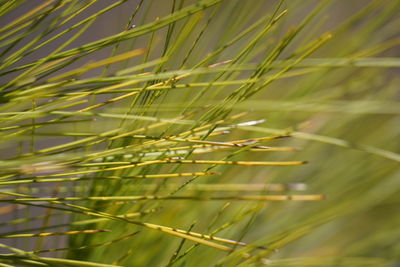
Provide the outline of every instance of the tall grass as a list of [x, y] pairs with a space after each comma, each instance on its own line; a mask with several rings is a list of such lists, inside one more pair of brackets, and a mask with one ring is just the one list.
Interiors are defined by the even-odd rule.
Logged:
[[1, 266], [385, 266], [399, 265], [399, 197], [400, 179], [398, 77], [399, 19], [400, 1], [238, 1], [234, 0], [66, 1], [17, 1], [0, 1], [0, 77], [0, 138]]

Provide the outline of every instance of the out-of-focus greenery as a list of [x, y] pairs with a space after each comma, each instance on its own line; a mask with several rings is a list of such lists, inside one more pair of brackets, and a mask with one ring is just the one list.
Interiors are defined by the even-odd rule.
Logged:
[[400, 2], [388, 0], [312, 1], [215, 0], [83, 1], [66, 0], [28, 1], [0, 1], [0, 77], [0, 162], [1, 266], [363, 266], [396, 266], [400, 264], [400, 226], [399, 198], [400, 184], [399, 25]]

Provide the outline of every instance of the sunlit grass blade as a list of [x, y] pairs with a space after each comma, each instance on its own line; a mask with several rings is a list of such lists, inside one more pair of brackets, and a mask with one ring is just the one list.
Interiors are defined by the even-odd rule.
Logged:
[[33, 234], [25, 234], [5, 235], [0, 235], [0, 238], [17, 238], [36, 237], [43, 237], [54, 236], [65, 235], [84, 234], [93, 234], [97, 233], [108, 232], [108, 230], [83, 230], [82, 231], [78, 231], [58, 232], [41, 233]]
[[84, 201], [88, 200], [101, 201], [127, 201], [150, 200], [197, 200], [201, 201], [214, 200], [246, 201], [314, 201], [324, 200], [324, 195], [255, 195], [233, 196], [165, 196], [145, 195], [147, 196], [106, 196], [84, 197], [62, 197], [60, 198], [56, 197], [48, 198], [44, 197], [38, 198], [24, 198], [4, 199], [0, 199], [0, 202], [16, 203], [21, 202], [42, 202], [65, 201]]

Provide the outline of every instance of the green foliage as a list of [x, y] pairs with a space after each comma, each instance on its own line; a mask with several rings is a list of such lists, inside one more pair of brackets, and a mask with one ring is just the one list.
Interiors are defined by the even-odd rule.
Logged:
[[387, 0], [317, 1], [208, 0], [88, 1], [63, 0], [33, 1], [0, 1], [0, 78], [0, 162], [1, 266], [370, 266], [394, 266], [400, 263], [399, 200], [400, 179], [398, 79], [399, 16], [400, 2]]

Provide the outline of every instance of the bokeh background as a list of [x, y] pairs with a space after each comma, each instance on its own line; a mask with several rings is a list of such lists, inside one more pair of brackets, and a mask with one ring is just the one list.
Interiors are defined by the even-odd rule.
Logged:
[[[233, 155], [231, 150], [195, 155], [195, 159], [219, 160], [227, 156], [232, 160], [263, 161], [307, 160], [308, 164], [291, 167], [265, 167], [217, 166], [212, 169], [222, 175], [199, 177], [182, 189], [181, 193], [199, 196], [222, 194], [240, 195], [265, 193], [265, 185], [271, 183], [292, 184], [306, 188], [304, 193], [325, 195], [325, 200], [314, 202], [190, 201], [150, 201], [138, 202], [129, 207], [116, 205], [118, 211], [142, 211], [157, 207], [161, 209], [140, 218], [144, 221], [206, 234], [228, 223], [218, 236], [268, 247], [268, 261], [255, 263], [240, 258], [236, 252], [228, 254], [206, 246], [198, 246], [174, 264], [182, 266], [230, 266], [260, 264], [307, 266], [396, 266], [400, 263], [399, 226], [400, 154], [399, 25], [400, 1], [345, 1], [269, 1], [251, 0], [246, 1], [225, 1], [179, 21], [166, 27], [91, 53], [55, 73], [34, 82], [39, 83], [55, 75], [110, 56], [117, 46], [117, 54], [144, 47], [149, 52], [130, 60], [110, 65], [108, 69], [95, 69], [81, 75], [80, 79], [114, 74], [119, 70], [169, 55], [159, 70], [164, 72], [194, 67], [209, 54], [228, 43], [265, 15], [287, 9], [287, 13], [235, 63], [248, 69], [242, 70], [228, 70], [218, 81], [249, 79], [258, 65], [287, 38], [289, 32], [298, 29], [298, 33], [271, 63], [263, 77], [272, 77], [293, 60], [305, 53], [323, 34], [330, 33], [332, 38], [283, 75], [255, 94], [232, 105], [230, 114], [249, 111], [240, 121], [266, 121], [251, 127], [240, 127], [212, 140], [224, 142], [270, 135], [289, 135], [263, 144], [298, 148], [291, 152], [272, 152], [247, 151]], [[67, 246], [76, 247], [103, 242], [131, 232], [141, 231], [133, 237], [110, 245], [88, 249], [46, 253], [45, 255], [109, 263], [117, 262], [124, 266], [166, 266], [181, 242], [179, 238], [120, 222], [113, 221], [96, 225], [99, 229], [111, 229], [110, 233], [96, 235], [47, 238], [40, 245], [42, 249]], [[194, 98], [205, 86], [171, 89], [148, 102], [145, 94], [138, 99], [128, 98], [102, 107], [98, 112], [137, 114], [161, 118], [176, 118], [184, 110], [211, 109], [221, 104], [240, 84], [210, 87], [200, 99]], [[125, 1], [97, 18], [84, 34], [63, 50], [74, 48], [154, 21], [198, 1]], [[97, 184], [90, 182], [53, 184], [31, 188], [5, 188], [25, 192], [31, 192], [40, 196], [53, 193], [59, 196], [76, 195], [114, 195], [169, 194], [191, 178], [178, 178], [161, 181], [143, 181]], [[52, 134], [83, 131], [98, 134], [120, 126], [119, 119], [99, 118], [95, 121], [43, 127], [36, 131], [34, 142], [29, 136], [3, 141], [0, 159], [5, 161], [23, 154], [68, 142], [77, 138]], [[0, 73], [4, 85], [23, 71], [6, 71], [42, 58], [71, 38], [74, 31], [26, 56]], [[25, 231], [44, 225], [42, 220], [11, 227], [9, 220], [43, 214], [43, 209], [22, 207], [1, 216], [2, 232]], [[202, 65], [204, 66], [233, 59], [262, 30], [262, 25]], [[89, 8], [56, 30], [52, 35], [111, 5], [109, 1], [72, 1], [77, 9], [94, 2]], [[156, 165], [123, 174], [190, 172], [205, 170], [204, 165], [160, 166]], [[47, 23], [43, 22], [30, 34], [12, 46], [2, 45], [3, 56], [23, 48], [42, 33]], [[0, 25], [4, 25], [46, 1], [27, 1], [16, 9], [0, 18]], [[213, 81], [219, 73], [208, 73], [186, 78], [176, 85]], [[177, 126], [146, 131], [148, 135], [171, 135], [184, 130], [189, 126]], [[47, 224], [66, 224], [83, 218], [67, 215], [48, 219]], [[14, 240], [8, 243], [29, 251], [38, 241]], [[108, 145], [90, 146], [92, 152], [125, 145], [127, 141], [117, 141]], [[151, 123], [133, 120], [125, 124], [127, 129], [135, 129]], [[103, 102], [115, 96], [103, 95], [90, 99], [92, 104]], [[187, 240], [178, 255], [194, 244]], [[319, 7], [317, 14], [303, 25], [309, 15]], [[57, 229], [84, 229], [79, 226], [64, 226]], [[48, 19], [59, 16], [62, 9], [50, 14]], [[73, 153], [82, 153], [86, 148], [76, 148]], [[253, 249], [255, 255], [262, 256], [264, 252]], [[144, 67], [142, 71], [153, 71], [154, 67]], [[199, 120], [204, 117], [202, 113], [193, 117]], [[85, 108], [88, 103], [73, 108]], [[36, 120], [46, 121], [52, 116]]]

